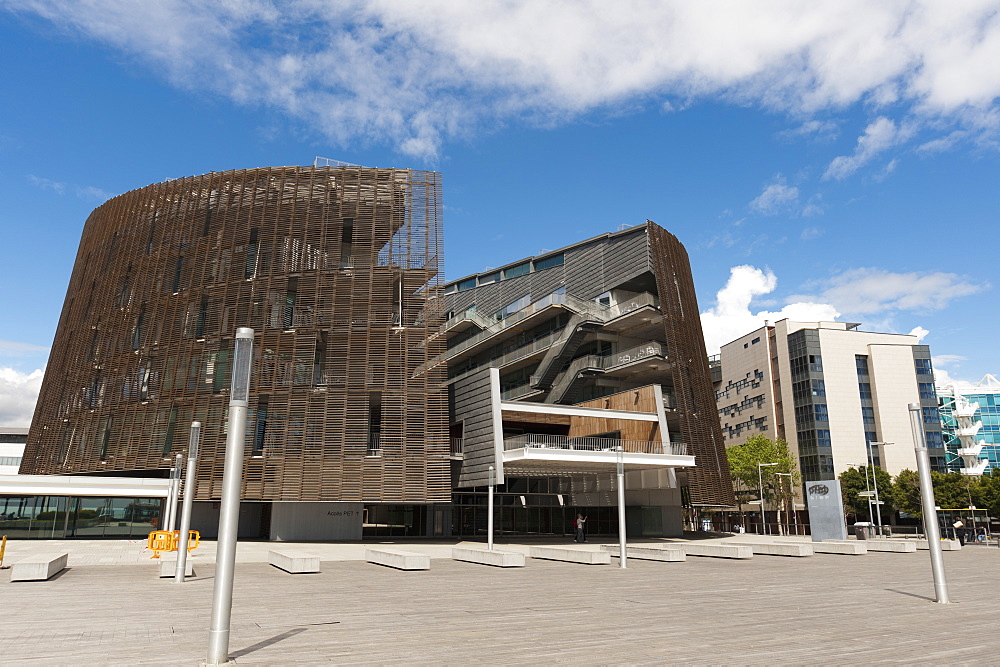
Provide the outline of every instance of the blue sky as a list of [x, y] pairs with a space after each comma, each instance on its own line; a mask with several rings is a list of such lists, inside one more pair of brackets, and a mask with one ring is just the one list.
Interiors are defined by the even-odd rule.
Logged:
[[439, 169], [443, 174], [448, 279], [650, 219], [677, 234], [690, 253], [710, 350], [771, 318], [838, 318], [863, 323], [863, 329], [921, 334], [935, 356], [940, 378], [976, 381], [986, 373], [1000, 374], [994, 268], [1000, 192], [1000, 7], [997, 3], [818, 3], [478, 2], [323, 2], [243, 0], [209, 3], [168, 0], [143, 5], [109, 0], [0, 0], [0, 43], [5, 53], [0, 101], [0, 223], [6, 239], [0, 300], [0, 424], [27, 424], [63, 300], [83, 224], [90, 211], [111, 196], [167, 178], [238, 168], [311, 163], [316, 155], [364, 165]]

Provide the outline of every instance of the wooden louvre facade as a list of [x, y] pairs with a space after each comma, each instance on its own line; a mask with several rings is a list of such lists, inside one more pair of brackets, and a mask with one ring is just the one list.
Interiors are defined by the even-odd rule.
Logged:
[[203, 422], [195, 498], [209, 500], [220, 498], [233, 336], [237, 327], [250, 326], [256, 333], [242, 498], [263, 501], [448, 502], [451, 490], [444, 366], [417, 375], [416, 369], [443, 352], [444, 339], [434, 336], [443, 321], [440, 294], [442, 251], [440, 179], [436, 172], [344, 166], [264, 168], [213, 173], [154, 184], [113, 198], [95, 210], [86, 223], [29, 436], [21, 473], [34, 474], [165, 474], [176, 454], [186, 451], [190, 422]]

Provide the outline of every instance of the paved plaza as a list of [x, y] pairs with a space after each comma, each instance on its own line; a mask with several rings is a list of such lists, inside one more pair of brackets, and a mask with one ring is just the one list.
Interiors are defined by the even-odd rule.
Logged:
[[[1000, 557], [998, 547], [974, 546], [944, 554], [953, 605], [934, 605], [928, 552], [814, 556], [807, 558], [761, 556], [745, 561], [690, 557], [682, 563], [629, 560], [629, 567], [581, 565], [529, 559], [525, 568], [502, 569], [449, 560], [452, 542], [400, 542], [399, 548], [426, 553], [433, 559], [430, 571], [404, 572], [369, 564], [363, 561], [365, 544], [307, 544], [293, 547], [322, 555], [323, 573], [291, 576], [266, 564], [266, 553], [275, 543], [240, 543], [230, 651], [239, 664], [341, 663], [548, 664], [665, 663], [997, 663], [996, 615], [998, 588], [995, 573]], [[196, 664], [205, 657], [214, 572], [213, 543], [205, 543], [195, 559], [196, 576], [182, 585], [156, 576], [157, 567], [141, 543], [125, 541], [10, 542], [6, 564], [28, 555], [62, 549], [70, 553], [69, 568], [50, 581], [9, 583], [9, 569], [0, 574], [0, 665]], [[497, 547], [527, 551], [529, 542]]]

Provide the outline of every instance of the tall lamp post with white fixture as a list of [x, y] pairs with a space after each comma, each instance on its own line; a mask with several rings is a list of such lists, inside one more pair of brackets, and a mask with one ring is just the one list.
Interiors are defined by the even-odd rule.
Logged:
[[230, 634], [236, 548], [248, 405], [254, 332], [253, 328], [241, 327], [236, 331], [231, 380], [228, 426], [223, 477], [214, 589], [207, 666], [229, 663], [228, 653]]
[[872, 453], [872, 447], [877, 447], [895, 444], [892, 442], [873, 442], [867, 443], [868, 459], [872, 468], [872, 473], [875, 503], [877, 516], [879, 536], [882, 534], [882, 520], [880, 507], [881, 503], [878, 490], [876, 470], [875, 471], [874, 457]]
[[757, 463], [759, 484], [761, 516], [763, 534], [768, 534], [765, 511], [764, 494], [764, 489], [762, 479], [762, 468], [765, 467], [775, 466], [780, 465], [777, 463]]
[[[776, 472], [775, 475], [778, 476], [784, 476], [789, 478], [790, 495], [792, 495], [792, 480], [793, 474], [791, 473]], [[794, 512], [794, 496], [790, 499], [793, 506], [793, 514]], [[787, 530], [787, 515], [786, 517], [786, 532]]]

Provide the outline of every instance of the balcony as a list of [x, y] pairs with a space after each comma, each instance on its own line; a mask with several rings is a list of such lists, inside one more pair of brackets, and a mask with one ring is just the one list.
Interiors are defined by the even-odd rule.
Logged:
[[974, 476], [981, 476], [989, 465], [989, 460], [983, 459], [978, 462], [975, 466], [961, 468], [960, 472], [965, 475]]
[[985, 444], [983, 440], [971, 446], [958, 449], [959, 456], [966, 457], [978, 457], [980, 454]]
[[453, 459], [464, 459], [464, 438], [450, 438], [450, 457]]
[[975, 423], [965, 426], [960, 426], [956, 429], [955, 434], [960, 437], [972, 437], [978, 434], [982, 427], [982, 421], [976, 421]]
[[583, 473], [610, 472], [615, 469], [620, 456], [625, 467], [630, 470], [638, 469], [694, 466], [694, 457], [687, 454], [687, 444], [678, 442], [665, 443], [656, 441], [622, 440], [614, 438], [590, 437], [574, 437], [539, 434], [523, 434], [504, 438], [504, 469], [510, 473], [541, 473], [564, 474], [576, 471]]

